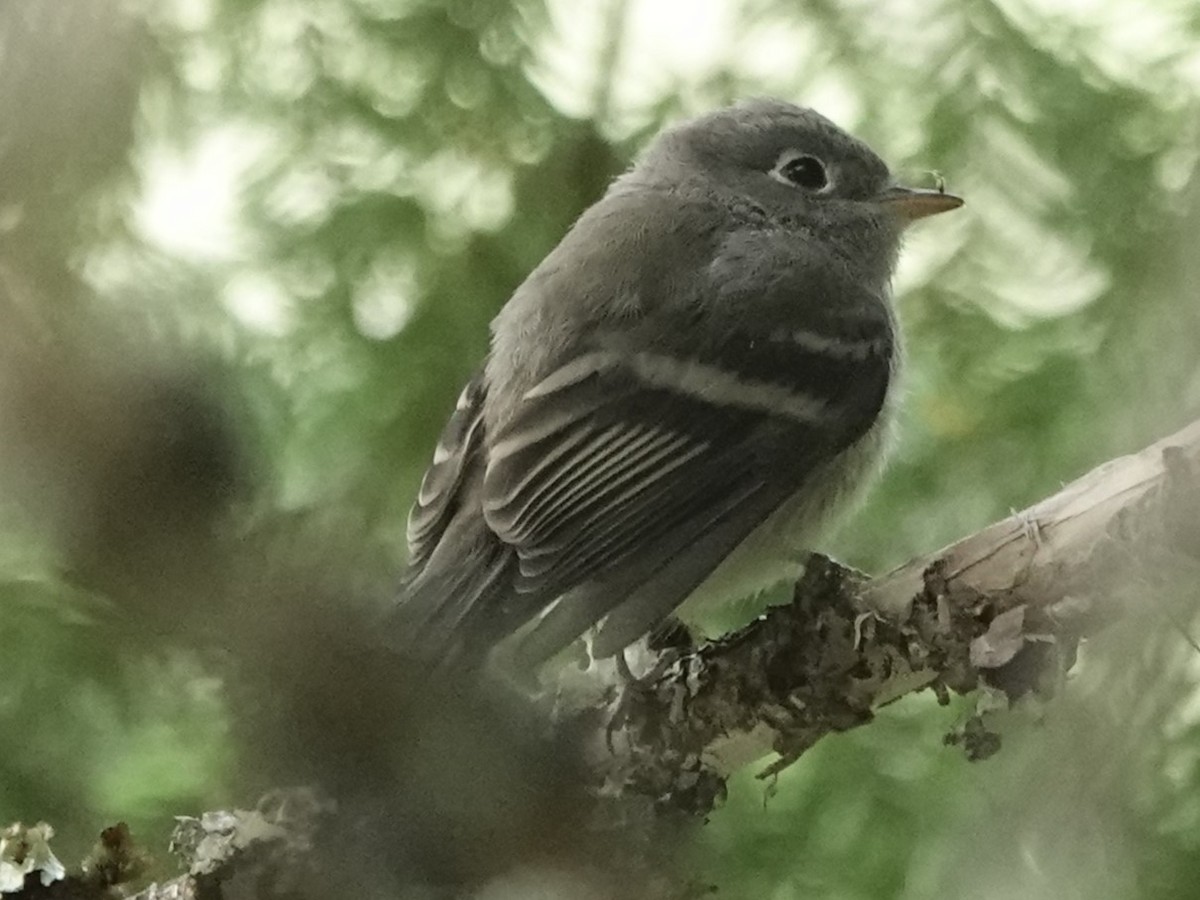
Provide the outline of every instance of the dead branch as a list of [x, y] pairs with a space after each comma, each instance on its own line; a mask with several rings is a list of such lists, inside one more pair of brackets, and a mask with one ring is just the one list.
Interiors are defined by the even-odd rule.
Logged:
[[[616, 725], [604, 740], [593, 734], [593, 756], [612, 794], [651, 797], [657, 808], [704, 815], [718, 801], [729, 773], [774, 751], [779, 757], [764, 774], [780, 771], [827, 734], [867, 724], [878, 708], [908, 693], [931, 688], [941, 697], [983, 688], [993, 704], [1052, 687], [1073, 662], [1078, 641], [1121, 617], [1128, 600], [1126, 586], [1182, 575], [1193, 603], [1200, 583], [1200, 421], [1141, 451], [1107, 462], [1037, 504], [938, 551], [871, 580], [817, 558], [795, 589], [793, 603], [772, 609], [745, 628], [681, 656], [641, 689], [626, 693]], [[999, 742], [979, 715], [950, 737], [976, 759], [993, 753]], [[557, 711], [564, 721], [591, 715], [567, 701]]]

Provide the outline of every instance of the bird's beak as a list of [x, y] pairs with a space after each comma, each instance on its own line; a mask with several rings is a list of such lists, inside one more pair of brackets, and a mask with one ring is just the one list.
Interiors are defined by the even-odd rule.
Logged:
[[891, 186], [876, 197], [880, 204], [894, 213], [906, 224], [926, 217], [955, 209], [963, 205], [963, 199], [939, 189], [917, 189], [898, 186]]

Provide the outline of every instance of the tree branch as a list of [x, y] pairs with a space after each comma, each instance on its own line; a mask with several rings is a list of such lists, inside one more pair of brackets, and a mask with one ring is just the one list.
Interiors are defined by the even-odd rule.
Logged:
[[[777, 773], [827, 734], [869, 723], [876, 709], [906, 694], [929, 688], [945, 701], [949, 693], [985, 688], [991, 701], [1008, 702], [1031, 691], [1051, 689], [1074, 660], [1076, 642], [1121, 616], [1127, 601], [1125, 588], [1186, 570], [1195, 578], [1200, 547], [1200, 421], [1137, 453], [1105, 463], [1045, 500], [933, 554], [916, 559], [871, 581], [818, 557], [796, 587], [792, 603], [772, 609], [745, 628], [683, 655], [619, 703], [618, 721], [606, 737], [613, 753], [594, 750], [592, 756], [613, 793], [650, 796], [659, 810], [706, 814], [723, 792], [726, 775], [774, 750], [780, 757], [764, 774]], [[947, 741], [961, 744], [976, 759], [995, 751], [998, 741], [978, 714]], [[566, 721], [589, 715], [566, 702], [557, 713]]]

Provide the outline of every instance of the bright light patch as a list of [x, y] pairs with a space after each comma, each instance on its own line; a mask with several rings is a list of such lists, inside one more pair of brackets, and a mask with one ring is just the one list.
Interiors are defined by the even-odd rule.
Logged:
[[808, 99], [787, 96], [796, 89], [797, 75], [811, 60], [819, 58], [818, 49], [811, 29], [801, 28], [794, 22], [767, 21], [749, 26], [739, 42], [731, 63], [743, 76], [762, 86], [762, 93], [773, 93], [810, 103]]
[[[740, 7], [728, 0], [693, 0], [686, 5], [650, 0], [633, 0], [628, 4], [618, 39], [619, 48], [614, 71], [601, 71], [611, 37], [607, 4], [578, 3], [573, 0], [550, 0], [549, 9], [552, 28], [539, 53], [539, 62], [531, 78], [555, 105], [573, 117], [595, 116], [597, 99], [608, 94], [607, 118], [620, 122], [630, 115], [644, 114], [683, 85], [696, 85], [728, 62]], [[612, 91], [607, 93], [602, 86], [611, 79]]]
[[[214, 12], [212, 0], [169, 0], [160, 6], [158, 11], [173, 21], [176, 26], [185, 31], [194, 32], [200, 32], [211, 24]], [[147, 4], [148, 8], [153, 12], [155, 4]]]
[[232, 316], [250, 329], [273, 336], [280, 336], [287, 332], [292, 322], [293, 305], [290, 296], [278, 282], [264, 273], [255, 271], [247, 271], [234, 276], [226, 285], [222, 294], [222, 301]]
[[726, 0], [692, 0], [685, 4], [641, 1], [630, 4], [619, 70], [620, 77], [613, 95], [621, 107], [634, 109], [649, 108], [682, 85], [691, 85], [702, 81], [727, 63], [739, 16], [739, 6]]
[[393, 251], [380, 256], [372, 265], [368, 273], [354, 290], [353, 317], [357, 330], [365, 337], [377, 340], [391, 339], [402, 330], [411, 317], [419, 284], [416, 268], [412, 260], [405, 254]]
[[492, 231], [499, 229], [508, 221], [513, 211], [513, 198], [510, 174], [502, 170], [488, 168], [477, 161], [453, 150], [434, 154], [419, 167], [414, 186], [421, 203], [432, 215], [435, 228], [449, 239], [461, 237], [469, 230]]
[[569, 116], [584, 118], [592, 113], [592, 103], [595, 92], [596, 61], [600, 55], [603, 5], [596, 3], [577, 3], [570, 0], [552, 0], [547, 4], [551, 27], [539, 50], [538, 60], [530, 74], [531, 80], [552, 104]]
[[145, 191], [134, 211], [136, 226], [149, 242], [167, 252], [184, 258], [212, 262], [231, 260], [241, 255], [249, 236], [238, 223], [240, 182], [247, 171], [262, 154], [267, 143], [260, 134], [232, 124], [206, 132], [186, 153], [177, 153], [160, 146], [149, 148], [144, 161]]

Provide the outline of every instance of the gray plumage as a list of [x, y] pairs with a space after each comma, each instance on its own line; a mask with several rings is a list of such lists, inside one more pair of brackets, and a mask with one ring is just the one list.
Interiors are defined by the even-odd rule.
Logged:
[[830, 509], [860, 486], [878, 463], [899, 350], [888, 290], [903, 228], [911, 220], [960, 205], [950, 194], [896, 188], [886, 166], [869, 148], [814, 112], [778, 101], [757, 99], [668, 129], [578, 222], [520, 287], [495, 319], [490, 357], [464, 391], [440, 441], [409, 521], [410, 571], [395, 614], [402, 641], [422, 657], [481, 660], [496, 643], [520, 630], [518, 658], [523, 666], [545, 660], [594, 626], [593, 654], [609, 656], [645, 634], [686, 600], [734, 599], [796, 573], [807, 541]]

